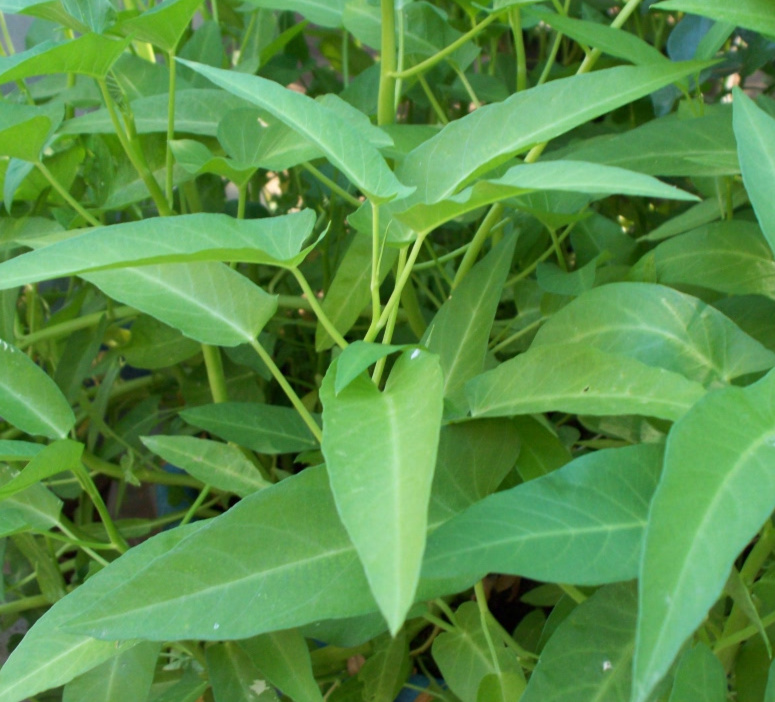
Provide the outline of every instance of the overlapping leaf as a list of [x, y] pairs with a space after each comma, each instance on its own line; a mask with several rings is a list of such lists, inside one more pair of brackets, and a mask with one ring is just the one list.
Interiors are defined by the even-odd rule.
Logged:
[[652, 9], [671, 10], [676, 10], [712, 18], [718, 21], [741, 26], [765, 34], [775, 36], [775, 21], [768, 0], [736, 0], [733, 4], [722, 0], [669, 0], [655, 5]]

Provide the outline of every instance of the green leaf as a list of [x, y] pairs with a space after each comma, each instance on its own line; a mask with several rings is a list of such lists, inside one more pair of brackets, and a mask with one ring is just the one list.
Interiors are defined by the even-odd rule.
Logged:
[[554, 29], [576, 41], [597, 49], [606, 54], [635, 64], [652, 65], [667, 60], [666, 56], [645, 41], [634, 34], [616, 29], [601, 23], [575, 19], [549, 11], [547, 7], [538, 6], [526, 8], [525, 13], [527, 17], [533, 17], [548, 24]]
[[338, 28], [342, 26], [342, 14], [346, 0], [246, 0], [246, 4], [255, 7], [277, 10], [297, 12], [314, 23], [324, 27]]
[[520, 440], [521, 447], [516, 466], [516, 471], [524, 482], [549, 474], [569, 462], [572, 457], [570, 451], [560, 440], [556, 433], [548, 428], [545, 424], [530, 416], [519, 416], [512, 419]]
[[167, 0], [143, 12], [139, 16], [126, 20], [119, 25], [120, 31], [136, 40], [148, 42], [169, 53], [175, 50], [182, 36], [200, 5], [202, 0]]
[[399, 694], [412, 669], [412, 663], [409, 656], [409, 643], [405, 631], [401, 630], [395, 637], [386, 634], [378, 638], [374, 643], [374, 653], [367, 660], [358, 673], [358, 678], [363, 684], [363, 695], [362, 699], [366, 702], [393, 702]]
[[737, 175], [740, 170], [732, 124], [731, 109], [723, 105], [713, 109], [708, 109], [704, 115], [695, 117], [673, 114], [646, 123], [625, 133], [592, 138], [550, 154], [545, 158], [559, 158], [618, 166], [650, 175], [671, 176], [706, 176]]
[[393, 353], [410, 348], [405, 345], [390, 345], [365, 342], [360, 340], [352, 343], [338, 356], [336, 377], [334, 391], [336, 396], [353, 381], [377, 361]]
[[460, 512], [494, 492], [512, 468], [520, 450], [520, 440], [514, 430], [514, 424], [511, 420], [495, 419], [484, 419], [445, 425], [441, 430], [428, 519], [430, 531]]
[[765, 693], [765, 702], [775, 702], [775, 660], [770, 664], [767, 685]]
[[81, 234], [27, 253], [0, 264], [0, 290], [53, 278], [119, 268], [190, 262], [237, 261], [287, 266], [298, 265], [308, 252], [302, 245], [312, 232], [316, 216], [312, 210], [305, 210], [296, 214], [253, 220], [238, 220], [221, 214], [195, 214], [163, 219], [155, 218], [90, 229]]
[[129, 365], [138, 368], [152, 370], [171, 367], [196, 355], [201, 352], [201, 345], [194, 341], [184, 336], [178, 331], [146, 315], [141, 315], [133, 323], [131, 327], [131, 337], [129, 343], [120, 347], [120, 353]]
[[734, 560], [770, 514], [775, 497], [775, 480], [770, 469], [774, 450], [775, 409], [771, 401], [775, 383], [775, 372], [771, 372], [760, 381], [746, 388], [729, 387], [709, 394], [676, 424], [668, 437], [663, 475], [651, 506], [640, 573], [640, 607], [633, 702], [645, 702], [658, 682], [667, 672], [683, 643], [700, 624], [724, 587]]
[[277, 454], [297, 452], [313, 449], [319, 447], [309, 429], [293, 408], [254, 403], [224, 402], [182, 410], [180, 415], [188, 423], [244, 447], [263, 454]]
[[277, 702], [278, 698], [272, 689], [259, 676], [259, 671], [237, 642], [227, 642], [222, 644], [211, 645], [206, 649], [207, 665], [215, 702]]
[[74, 467], [80, 465], [80, 459], [84, 449], [83, 444], [67, 439], [61, 439], [46, 447], [36, 455], [32, 459], [21, 473], [0, 487], [0, 500], [10, 497], [41, 481], [58, 473], [70, 470]]
[[521, 699], [522, 694], [525, 689], [526, 684], [523, 673], [518, 674], [513, 672], [501, 672], [486, 675], [481, 682], [477, 694], [477, 702], [510, 702], [514, 700]]
[[[775, 252], [775, 208], [771, 199], [771, 188], [775, 180], [775, 120], [761, 109], [737, 87], [734, 91], [733, 114], [733, 123], [744, 184], [765, 237], [771, 248]], [[772, 26], [775, 33], [775, 19]], [[766, 13], [772, 14], [770, 7]]]
[[636, 590], [632, 582], [603, 587], [574, 609], [558, 627], [545, 646], [520, 702], [546, 702], [550, 700], [583, 700], [587, 702], [624, 702], [628, 698], [631, 681], [631, 665], [637, 606]]
[[[428, 140], [408, 154], [398, 170], [398, 177], [403, 181], [418, 188], [411, 201], [432, 203], [449, 197], [464, 183], [494, 168], [533, 146], [561, 135], [577, 126], [694, 73], [707, 65], [693, 62], [635, 67], [618, 67], [557, 80], [517, 93], [503, 102], [485, 106], [445, 126], [438, 135]], [[567, 109], [547, 111], [548, 104], [563, 104]], [[520, 130], [510, 128], [518, 119]], [[467, 144], [463, 152], [459, 147], [461, 143]]]
[[443, 378], [438, 356], [416, 349], [401, 355], [391, 371], [385, 390], [381, 392], [366, 376], [359, 377], [337, 395], [334, 390], [338, 365], [330, 366], [320, 391], [323, 408], [323, 450], [338, 511], [358, 553], [375, 598], [393, 634], [400, 628], [415, 597], [425, 543], [428, 507], [435, 464], [442, 411]]
[[[46, 531], [59, 523], [59, 517], [63, 503], [43, 486], [39, 485], [33, 485], [19, 493], [0, 501], [0, 537], [31, 530], [40, 531]], [[17, 476], [17, 472], [4, 465], [0, 464], [0, 485], [5, 484]]]
[[6, 462], [11, 461], [30, 460], [40, 453], [45, 447], [44, 445], [25, 441], [7, 440], [0, 440], [0, 461]]
[[408, 195], [413, 190], [400, 183], [376, 148], [353, 132], [337, 113], [306, 96], [285, 88], [274, 82], [263, 78], [214, 68], [191, 62], [180, 61], [221, 87], [267, 111], [296, 131], [299, 135], [319, 148], [332, 163], [372, 200], [378, 202]]
[[53, 380], [25, 354], [4, 341], [0, 339], [0, 415], [7, 421], [28, 434], [39, 435], [54, 439], [65, 437], [75, 423], [75, 416], [69, 404]]
[[455, 627], [453, 631], [443, 633], [434, 640], [432, 648], [433, 657], [451, 691], [464, 702], [477, 702], [477, 694], [483, 679], [489, 675], [501, 673], [514, 673], [521, 677], [524, 685], [524, 678], [518, 661], [514, 652], [506, 647], [497, 628], [489, 621], [487, 627], [490, 638], [495, 645], [495, 654], [497, 661], [493, 659], [477, 604], [472, 602], [466, 602], [459, 607], [455, 614]]
[[61, 105], [55, 105], [47, 107], [14, 104], [3, 101], [0, 105], [0, 154], [32, 163], [40, 160], [42, 150], [63, 118], [63, 110]]
[[100, 79], [104, 79], [115, 62], [129, 44], [129, 40], [116, 40], [99, 34], [89, 33], [78, 38], [61, 42], [45, 41], [28, 50], [9, 56], [0, 58], [0, 80], [7, 82], [36, 76], [63, 73], [73, 73]]
[[153, 642], [140, 642], [71, 681], [65, 687], [62, 700], [66, 702], [82, 702], [86, 700], [110, 700], [110, 702], [136, 702], [147, 698], [153, 679], [161, 645]]
[[244, 277], [224, 264], [215, 262], [164, 264], [88, 273], [81, 276], [111, 297], [144, 312], [177, 329], [187, 336], [202, 343], [223, 346], [236, 346], [253, 340], [277, 310], [277, 298], [266, 293]]
[[313, 673], [309, 650], [303, 636], [295, 629], [273, 632], [239, 642], [239, 646], [245, 651], [264, 677], [291, 699], [307, 702], [322, 702], [323, 698]]
[[652, 6], [656, 10], [677, 10], [698, 15], [709, 17], [718, 21], [751, 29], [760, 33], [775, 36], [775, 18], [772, 13], [772, 8], [768, 0], [737, 0], [733, 3], [728, 3], [723, 0], [669, 0]]
[[634, 578], [637, 573], [640, 556], [640, 544], [646, 524], [649, 502], [658, 482], [663, 448], [654, 444], [641, 444], [627, 448], [602, 450], [582, 456], [554, 472], [485, 498], [443, 524], [429, 538], [423, 573], [424, 577], [446, 577], [465, 574], [482, 576], [490, 572], [513, 574], [544, 581], [595, 585]]
[[109, 0], [62, 0], [62, 8], [77, 21], [87, 26], [94, 32], [100, 34], [106, 29], [114, 23], [116, 14], [114, 7]]
[[169, 145], [178, 164], [190, 173], [197, 175], [208, 173], [215, 174], [232, 181], [238, 187], [244, 186], [256, 172], [257, 166], [248, 165], [236, 162], [231, 159], [213, 155], [211, 151], [202, 143], [194, 140], [186, 139], [170, 140]]
[[680, 418], [705, 392], [699, 383], [688, 380], [677, 373], [647, 365], [640, 361], [615, 353], [610, 353], [567, 339], [567, 343], [536, 347], [475, 378], [466, 385], [466, 392], [473, 417], [492, 417], [555, 411], [596, 415], [625, 414], [638, 414], [673, 420]]
[[530, 350], [536, 350], [544, 345], [565, 344], [584, 344], [608, 353], [624, 355], [648, 365], [666, 369], [706, 385], [720, 385], [742, 375], [775, 367], [775, 355], [743, 332], [720, 312], [698, 299], [661, 285], [623, 282], [593, 288], [553, 315], [538, 332]]
[[727, 675], [720, 661], [707, 645], [700, 643], [693, 648], [686, 651], [679, 660], [670, 697], [670, 702], [725, 702], [727, 698]]
[[733, 295], [758, 294], [775, 299], [775, 263], [771, 249], [755, 223], [738, 220], [730, 220], [707, 225], [664, 241], [646, 255], [633, 267], [631, 275], [635, 279], [647, 271], [656, 273], [657, 282], [667, 285], [692, 285]]
[[571, 296], [578, 296], [592, 288], [596, 278], [598, 267], [602, 254], [576, 270], [569, 272], [563, 270], [556, 264], [548, 262], [540, 262], [537, 267], [536, 278], [540, 287], [547, 292], [558, 295]]
[[261, 141], [267, 130], [261, 123], [259, 117], [259, 111], [252, 108], [245, 108], [231, 111], [224, 115], [218, 126], [217, 138], [219, 142], [229, 156], [237, 162], [258, 165], [261, 161], [264, 149]]
[[153, 452], [171, 464], [184, 470], [205, 484], [244, 497], [269, 485], [256, 468], [242, 453], [238, 448], [227, 444], [184, 436], [154, 436], [141, 438], [142, 442]]
[[[65, 631], [61, 624], [80, 613], [85, 607], [95, 603], [99, 587], [104, 585], [107, 593], [126, 579], [126, 573], [115, 573], [116, 569], [108, 568], [99, 572], [80, 587], [60, 600], [41, 617], [27, 633], [0, 671], [0, 702], [19, 702], [42, 691], [62, 685], [135, 645], [137, 641], [114, 642], [97, 640], [90, 637]], [[197, 523], [162, 533], [127, 552], [120, 560], [131, 569], [139, 568], [145, 560], [161, 554], [202, 527], [205, 523]]]
[[508, 237], [472, 268], [435, 315], [422, 340], [430, 351], [438, 354], [444, 376], [444, 396], [456, 404], [464, 403], [464, 386], [467, 381], [481, 372], [483, 368], [491, 330], [506, 278], [512, 263], [516, 238]]

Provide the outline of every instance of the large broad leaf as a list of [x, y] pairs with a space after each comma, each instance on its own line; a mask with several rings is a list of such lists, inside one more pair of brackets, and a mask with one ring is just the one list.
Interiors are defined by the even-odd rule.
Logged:
[[452, 197], [430, 205], [420, 203], [397, 215], [399, 220], [421, 233], [429, 232], [448, 221], [483, 206], [532, 191], [550, 191], [577, 192], [602, 195], [619, 194], [681, 200], [697, 200], [694, 196], [642, 174], [620, 168], [576, 161], [549, 161], [532, 164], [515, 166], [498, 179], [484, 180]]
[[94, 32], [100, 34], [115, 21], [115, 9], [109, 0], [62, 0], [63, 9], [69, 13], [73, 18], [87, 26]]
[[705, 392], [699, 383], [688, 380], [677, 373], [651, 366], [623, 355], [605, 352], [581, 342], [541, 346], [534, 348], [471, 380], [465, 388], [473, 417], [493, 417], [556, 411], [596, 415], [637, 414], [673, 420], [680, 418]]
[[148, 42], [167, 52], [175, 50], [182, 36], [201, 3], [196, 0], [166, 0], [138, 16], [125, 21], [119, 27], [121, 31], [137, 40]]
[[609, 353], [625, 355], [649, 365], [664, 368], [706, 385], [726, 383], [741, 375], [769, 369], [775, 365], [775, 355], [743, 332], [718, 310], [693, 297], [664, 286], [639, 283], [615, 283], [591, 289], [556, 313], [539, 331], [531, 348], [562, 343], [588, 345]]
[[277, 298], [268, 294], [225, 264], [213, 262], [163, 264], [91, 273], [81, 276], [96, 285], [109, 296], [142, 311], [179, 330], [187, 336], [202, 343], [224, 346], [236, 346], [253, 340], [277, 310]]
[[758, 294], [775, 299], [775, 264], [772, 251], [756, 224], [740, 220], [731, 220], [711, 224], [672, 238], [658, 245], [655, 249], [644, 256], [633, 269], [631, 276], [638, 278], [642, 271], [644, 276], [656, 274], [657, 281], [667, 285], [692, 285], [735, 295]]
[[106, 77], [112, 66], [128, 45], [129, 40], [116, 40], [97, 34], [89, 33], [76, 39], [63, 42], [45, 41], [28, 50], [6, 57], [0, 58], [0, 80], [5, 82], [43, 75], [62, 73], [76, 73], [102, 79]]
[[504, 283], [511, 266], [516, 238], [510, 237], [492, 250], [483, 260], [476, 264], [436, 314], [423, 338], [423, 342], [431, 352], [438, 352], [444, 377], [444, 396], [456, 403], [464, 402], [463, 385], [470, 379], [482, 371], [492, 326]]
[[310, 235], [316, 218], [311, 209], [294, 214], [265, 219], [239, 220], [221, 214], [196, 214], [171, 218], [155, 218], [91, 229], [81, 234], [22, 255], [0, 264], [1, 290], [53, 278], [81, 274], [93, 271], [157, 264], [203, 261], [239, 261], [288, 266], [297, 265], [307, 252], [300, 253], [304, 242]]
[[[102, 641], [63, 630], [62, 623], [74, 617], [95, 600], [94, 596], [102, 586], [107, 592], [120, 584], [127, 574], [109, 568], [100, 572], [98, 579], [90, 579], [82, 586], [59, 601], [40, 618], [25, 636], [0, 671], [0, 702], [19, 702], [44, 690], [62, 685], [136, 644], [136, 640], [117, 643], [113, 641]], [[139, 568], [144, 561], [159, 556], [205, 524], [197, 523], [186, 527], [164, 532], [137, 549], [132, 549], [120, 559], [131, 569]]]
[[[0, 105], [0, 154], [29, 162], [21, 166], [29, 171], [32, 163], [40, 160], [41, 152], [61, 121], [64, 113], [61, 105], [43, 106], [19, 105], [3, 101]], [[6, 170], [6, 180], [10, 180], [10, 174]]]
[[180, 60], [186, 65], [203, 75], [217, 85], [265, 110], [296, 131], [305, 139], [319, 148], [331, 162], [371, 199], [378, 202], [408, 195], [413, 191], [400, 183], [376, 148], [364, 139], [358, 136], [338, 114], [305, 95], [287, 89], [272, 81], [260, 77], [209, 67], [201, 64]]
[[289, 407], [250, 403], [225, 402], [186, 409], [181, 412], [182, 418], [190, 424], [232, 442], [260, 453], [269, 454], [291, 453], [317, 448], [317, 442], [304, 422], [296, 411]]
[[314, 23], [326, 27], [342, 27], [342, 16], [345, 0], [246, 0], [246, 4], [261, 8], [297, 12]]
[[731, 111], [727, 105], [708, 110], [703, 116], [688, 118], [683, 115], [674, 114], [648, 122], [623, 134], [617, 134], [589, 139], [546, 155], [547, 159], [558, 158], [598, 163], [616, 166], [651, 175], [670, 176], [707, 176], [736, 175], [740, 170], [732, 124]]
[[154, 642], [142, 642], [135, 646], [130, 647], [67, 684], [63, 693], [63, 702], [82, 702], [86, 700], [110, 700], [110, 702], [134, 702], [147, 698], [152, 684], [161, 645]]
[[[758, 220], [771, 249], [775, 252], [775, 206], [772, 200], [772, 187], [775, 182], [775, 120], [759, 108], [739, 88], [734, 93], [734, 117], [733, 122], [744, 183]], [[768, 7], [767, 13], [772, 17], [772, 8]]]
[[520, 702], [544, 702], [564, 700], [576, 700], [586, 702], [624, 702], [628, 698], [632, 677], [631, 666], [637, 607], [636, 587], [631, 582], [603, 587], [574, 609], [558, 627], [545, 646]]
[[582, 456], [552, 473], [489, 496], [465, 510], [438, 528], [429, 538], [422, 576], [445, 577], [466, 574], [482, 576], [490, 572], [505, 573], [551, 582], [570, 582], [578, 584], [599, 584], [631, 579], [637, 575], [642, 537], [646, 525], [649, 503], [658, 481], [661, 467], [662, 447], [654, 444], [641, 444], [627, 448], [603, 450]]
[[221, 490], [232, 492], [243, 497], [270, 485], [237, 447], [227, 444], [184, 436], [154, 436], [142, 438], [143, 443], [152, 451], [169, 463], [188, 472], [203, 483]]
[[[455, 627], [453, 631], [443, 633], [434, 640], [432, 648], [433, 657], [450, 689], [458, 697], [466, 702], [475, 702], [480, 686], [485, 678], [490, 675], [516, 674], [521, 681], [519, 692], [524, 688], [524, 675], [514, 652], [504, 644], [496, 626], [488, 620], [486, 632], [477, 604], [472, 602], [465, 602], [455, 612]], [[491, 649], [488, 639], [494, 643]]]
[[[432, 203], [450, 196], [464, 183], [482, 174], [535, 145], [558, 136], [586, 122], [698, 71], [707, 64], [689, 62], [638, 67], [618, 67], [558, 80], [518, 93], [501, 103], [488, 105], [446, 126], [440, 133], [409, 153], [398, 170], [399, 179], [419, 189], [411, 201]], [[557, 111], [546, 106], [562, 104], [565, 108]], [[517, 131], [513, 127], [515, 122], [521, 126]], [[461, 151], [460, 144], [467, 147]]]
[[772, 6], [769, 0], [736, 0], [732, 3], [721, 0], [670, 0], [653, 5], [651, 9], [676, 10], [712, 18], [718, 21], [741, 26], [765, 34], [775, 36], [775, 17], [772, 12]]
[[394, 635], [400, 628], [415, 596], [425, 544], [428, 508], [435, 464], [442, 411], [443, 379], [438, 356], [416, 349], [401, 355], [392, 370], [383, 393], [364, 373], [339, 393], [335, 393], [336, 363], [329, 369], [320, 391], [323, 408], [323, 450], [338, 511], [361, 560], [374, 596]]
[[640, 603], [633, 702], [644, 702], [649, 699], [654, 687], [667, 672], [683, 643], [701, 623], [708, 610], [721, 593], [735, 559], [771, 513], [775, 502], [775, 475], [771, 469], [775, 453], [775, 372], [771, 372], [759, 382], [744, 389], [732, 387], [711, 393], [694, 407], [673, 429], [668, 437], [663, 475], [653, 499], [646, 531], [640, 577]]
[[45, 436], [52, 439], [65, 437], [75, 423], [75, 416], [69, 404], [59, 388], [49, 376], [24, 353], [0, 339], [0, 416], [10, 423], [29, 434]]

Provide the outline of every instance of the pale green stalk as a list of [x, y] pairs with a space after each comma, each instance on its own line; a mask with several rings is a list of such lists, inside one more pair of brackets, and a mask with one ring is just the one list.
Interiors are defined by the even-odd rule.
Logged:
[[452, 286], [453, 291], [460, 284], [465, 276], [473, 266], [486, 240], [489, 236], [493, 228], [499, 220], [504, 210], [504, 206], [500, 203], [495, 203], [490, 209], [481, 223], [468, 247], [455, 275]]
[[431, 105], [431, 106], [440, 122], [444, 125], [448, 124], [449, 120], [444, 112], [442, 107], [436, 98], [431, 89], [424, 76], [419, 75], [418, 80]]
[[513, 35], [516, 55], [516, 91], [519, 92], [527, 89], [527, 75], [526, 54], [522, 29], [521, 12], [518, 6], [511, 9], [509, 15], [510, 23]]
[[201, 346], [206, 369], [208, 381], [214, 403], [228, 402], [228, 393], [220, 349], [216, 346], [205, 344]]
[[395, 71], [396, 67], [395, 22], [395, 9], [394, 0], [381, 0], [381, 40], [380, 63], [380, 81], [379, 85], [377, 119], [379, 125], [392, 124], [395, 120]]
[[361, 206], [362, 202], [357, 198], [345, 190], [335, 182], [324, 174], [318, 169], [306, 161], [300, 165], [317, 179], [353, 207], [357, 208]]
[[293, 274], [303, 291], [309, 306], [315, 314], [319, 322], [339, 347], [344, 350], [349, 344], [339, 332], [321, 307], [315, 294], [305, 277], [298, 268], [294, 267], [289, 269]]
[[494, 644], [489, 627], [489, 620], [492, 616], [488, 608], [482, 581], [478, 581], [474, 587], [476, 601], [479, 611], [481, 624], [483, 632], [490, 654], [493, 667], [496, 674], [500, 675], [502, 671], [500, 666], [500, 662]]
[[44, 177], [63, 198], [68, 204], [76, 212], [89, 224], [96, 227], [101, 226], [101, 222], [94, 217], [83, 208], [70, 194], [61, 184], [49, 170], [41, 161], [36, 161], [35, 166]]
[[370, 282], [370, 288], [372, 311], [372, 318], [370, 326], [365, 337], [376, 336], [377, 326], [381, 313], [381, 303], [379, 289], [380, 283], [379, 278], [380, 256], [379, 213], [379, 206], [372, 201], [372, 248]]
[[174, 207], [174, 156], [172, 151], [171, 144], [175, 136], [175, 105], [176, 71], [175, 50], [173, 49], [168, 54], [169, 84], [167, 137], [165, 161], [165, 191], [167, 203], [171, 211]]
[[[390, 344], [395, 329], [399, 308], [397, 304], [389, 314], [382, 342], [384, 344]], [[377, 361], [372, 379], [375, 384], [379, 386], [387, 359], [384, 357]], [[402, 247], [400, 251], [396, 269], [398, 278], [406, 265], [407, 253], [407, 247]]]

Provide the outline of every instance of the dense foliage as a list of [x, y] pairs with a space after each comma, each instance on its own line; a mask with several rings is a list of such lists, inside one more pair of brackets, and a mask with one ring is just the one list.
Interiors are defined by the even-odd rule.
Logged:
[[0, 672], [0, 702], [28, 699], [104, 702], [393, 701], [405, 685], [447, 702], [706, 702], [775, 700], [769, 628], [775, 625], [775, 323], [775, 103], [767, 95], [773, 80], [775, 10], [768, 0], [414, 0], [0, 0], [0, 10], [31, 18], [25, 49], [14, 53], [0, 12], [7, 54], [0, 59], [0, 149], [4, 204], [0, 224], [0, 535], [3, 640], [12, 653]]

